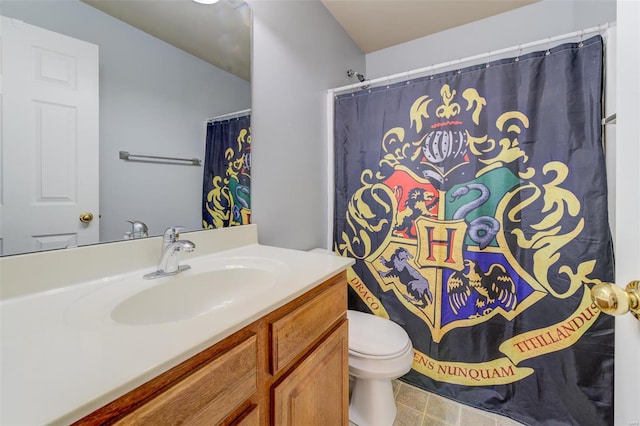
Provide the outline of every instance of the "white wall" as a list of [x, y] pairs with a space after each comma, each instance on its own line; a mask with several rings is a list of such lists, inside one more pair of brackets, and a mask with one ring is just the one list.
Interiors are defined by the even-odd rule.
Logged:
[[616, 0], [544, 0], [539, 2], [511, 11], [385, 49], [366, 55], [366, 76], [372, 79], [484, 53], [585, 29], [616, 20]]
[[159, 235], [168, 225], [183, 225], [189, 229], [201, 229], [202, 167], [135, 163], [118, 160], [118, 151], [123, 150], [133, 153], [204, 159], [205, 120], [210, 117], [250, 107], [250, 83], [232, 75], [103, 13], [77, 0], [50, 0], [44, 1], [2, 0], [2, 14], [54, 31], [100, 45], [100, 187], [101, 241], [121, 239], [130, 226], [125, 219], [136, 219], [146, 222], [152, 234]]
[[[640, 223], [639, 219], [640, 205], [640, 175], [637, 168], [640, 163], [640, 63], [640, 1], [618, 0], [617, 51], [617, 67], [616, 82], [617, 86], [616, 109], [617, 117], [615, 151], [615, 210], [616, 283], [624, 287], [629, 281], [640, 279]], [[639, 397], [637, 389], [640, 382], [640, 370], [638, 360], [640, 349], [640, 323], [629, 314], [616, 318], [615, 385], [615, 408], [614, 419], [616, 425], [640, 425]]]
[[253, 10], [252, 107], [252, 221], [258, 225], [260, 243], [296, 249], [305, 249], [324, 246], [328, 227], [326, 215], [327, 202], [326, 107], [326, 89], [351, 83], [345, 72], [350, 68], [364, 72], [364, 55], [319, 1], [254, 1], [249, 2]]

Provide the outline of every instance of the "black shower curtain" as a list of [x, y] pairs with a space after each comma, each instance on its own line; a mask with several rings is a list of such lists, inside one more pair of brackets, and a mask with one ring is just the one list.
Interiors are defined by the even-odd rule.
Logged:
[[602, 39], [597, 36], [578, 44], [564, 44], [545, 51], [340, 96], [335, 99], [335, 209], [334, 250], [357, 261], [348, 272], [350, 308], [390, 318], [406, 329], [415, 347], [413, 370], [402, 379], [412, 384], [475, 407], [508, 416], [526, 424], [604, 425], [613, 423], [613, 318], [601, 314], [590, 301], [589, 290], [596, 283], [613, 280], [613, 255], [607, 215], [607, 192], [601, 135]]
[[251, 164], [251, 138], [250, 115], [226, 120], [207, 123], [206, 148], [205, 155], [202, 210], [203, 228], [217, 228], [250, 223], [251, 210], [250, 199]]

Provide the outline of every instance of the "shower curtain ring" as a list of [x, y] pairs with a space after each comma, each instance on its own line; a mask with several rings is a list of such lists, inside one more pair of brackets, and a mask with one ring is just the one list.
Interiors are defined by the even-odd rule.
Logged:
[[490, 67], [491, 59], [492, 55], [492, 51], [489, 51], [488, 56], [488, 62], [487, 62], [485, 67], [488, 68]]
[[547, 41], [547, 49], [545, 53], [545, 57], [546, 56], [550, 55], [550, 38], [548, 38]]
[[580, 31], [579, 42], [578, 47], [580, 48], [584, 46], [583, 41], [584, 31], [582, 30]]
[[522, 48], [521, 49], [521, 45], [518, 45], [518, 53], [514, 60], [515, 62], [519, 62]]
[[609, 28], [609, 22], [604, 23], [606, 24], [601, 24], [598, 28], [598, 34], [602, 37], [604, 37], [606, 33]]

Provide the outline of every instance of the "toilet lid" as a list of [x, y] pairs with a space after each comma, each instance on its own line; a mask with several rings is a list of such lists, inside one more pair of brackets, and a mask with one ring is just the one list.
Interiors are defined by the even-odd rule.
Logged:
[[365, 357], [369, 356], [378, 356], [383, 357], [397, 354], [405, 351], [410, 343], [409, 337], [404, 329], [397, 324], [389, 320], [374, 315], [356, 311], [349, 310], [347, 314], [349, 322], [349, 351], [358, 353]]

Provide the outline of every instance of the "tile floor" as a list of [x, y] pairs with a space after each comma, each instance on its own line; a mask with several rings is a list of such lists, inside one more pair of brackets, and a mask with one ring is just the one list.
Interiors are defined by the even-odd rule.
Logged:
[[[393, 385], [396, 403], [398, 410], [394, 426], [518, 426], [522, 424], [511, 419], [466, 406], [415, 387], [395, 379]], [[351, 422], [349, 426], [356, 426]]]

